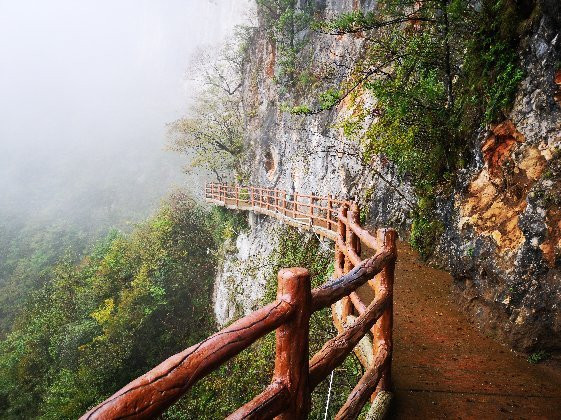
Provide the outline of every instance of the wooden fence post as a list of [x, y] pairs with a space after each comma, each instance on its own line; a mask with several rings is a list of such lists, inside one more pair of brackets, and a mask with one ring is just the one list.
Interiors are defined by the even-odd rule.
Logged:
[[[355, 202], [353, 202], [351, 206], [351, 210], [349, 215], [349, 219], [352, 219], [355, 224], [360, 225], [360, 209], [359, 205]], [[354, 250], [357, 254], [357, 255], [361, 256], [361, 242], [359, 237], [353, 232], [352, 245]]]
[[332, 210], [332, 195], [330, 194], [328, 194], [327, 217], [328, 220], [327, 225], [327, 229], [330, 230], [331, 230], [332, 226], [331, 220]]
[[312, 193], [310, 196], [310, 208], [309, 212], [310, 218], [310, 226], [313, 226], [314, 218], [314, 211], [313, 202], [314, 198]]
[[[393, 335], [392, 331], [393, 325], [393, 293], [390, 293], [390, 299], [384, 312], [375, 325], [373, 333], [373, 345], [374, 355], [383, 350], [384, 346], [388, 354], [389, 360], [388, 364], [378, 385], [376, 392], [383, 391], [390, 391], [391, 387], [391, 360], [393, 349]], [[386, 265], [377, 278], [375, 293], [381, 293], [381, 288], [386, 288], [391, 292], [393, 291], [394, 279], [395, 259]], [[377, 236], [379, 245], [392, 250], [393, 254], [396, 255], [396, 239], [397, 235], [394, 229], [378, 229]]]
[[293, 218], [296, 218], [298, 211], [297, 203], [298, 201], [298, 194], [295, 190], [294, 197], [293, 214]]
[[[346, 212], [347, 219], [346, 230], [346, 240], [345, 244], [348, 249], [356, 250], [356, 242], [357, 238], [355, 233], [351, 230], [350, 223], [351, 219], [355, 220], [354, 219], [353, 206], [350, 211]], [[344, 272], [345, 274], [352, 270], [354, 266], [349, 258], [345, 258], [345, 263]]]
[[311, 288], [309, 271], [303, 268], [288, 268], [280, 271], [278, 275], [278, 284], [277, 299], [283, 298], [289, 301], [295, 308], [294, 315], [276, 330], [276, 355], [273, 382], [278, 381], [284, 383], [290, 395], [290, 402], [286, 410], [276, 418], [282, 420], [306, 419], [309, 413], [311, 402], [309, 384], [309, 320], [311, 313]]
[[270, 189], [266, 189], [266, 205], [267, 203], [266, 209], [269, 210], [270, 210]]
[[[343, 251], [336, 247], [335, 256], [335, 274], [339, 277], [347, 273], [346, 268], [348, 265], [347, 261], [349, 260], [346, 256]], [[347, 317], [351, 314], [352, 308], [352, 303], [349, 296], [347, 296], [341, 299], [341, 304], [342, 308], [341, 319], [343, 323], [347, 323]], [[344, 222], [339, 218], [338, 225], [338, 236], [343, 244], [346, 244], [347, 240], [347, 228]], [[348, 209], [346, 203], [339, 208], [339, 214], [343, 217], [347, 217], [347, 213]]]

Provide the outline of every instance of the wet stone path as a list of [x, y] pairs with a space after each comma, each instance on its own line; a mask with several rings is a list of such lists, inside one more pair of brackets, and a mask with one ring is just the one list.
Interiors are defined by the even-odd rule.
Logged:
[[429, 267], [422, 263], [407, 244], [399, 244], [396, 270], [394, 298], [394, 355], [392, 371], [395, 395], [389, 418], [396, 419], [561, 419], [561, 371], [547, 363], [535, 365], [530, 364], [525, 357], [514, 353], [480, 332], [453, 303], [450, 291], [451, 277], [445, 272]]

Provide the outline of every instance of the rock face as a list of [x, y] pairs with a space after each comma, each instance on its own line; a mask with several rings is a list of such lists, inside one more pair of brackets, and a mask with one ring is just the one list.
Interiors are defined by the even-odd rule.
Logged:
[[537, 31], [527, 41], [522, 55], [527, 77], [521, 84], [510, 119], [494, 127], [483, 135], [472, 166], [464, 175], [454, 195], [441, 203], [446, 229], [437, 251], [437, 260], [454, 274], [454, 286], [463, 307], [481, 327], [516, 349], [526, 351], [540, 349], [561, 350], [561, 255], [559, 206], [561, 202], [561, 107], [557, 100], [556, 63], [560, 56], [561, 42], [559, 14], [553, 6], [551, 15], [544, 16]]
[[[561, 152], [561, 71], [558, 67], [561, 54], [559, 6], [555, 1], [545, 0], [542, 5], [544, 14], [538, 30], [524, 41], [521, 55], [526, 77], [521, 84], [514, 107], [507, 120], [482, 133], [473, 148], [473, 159], [462, 173], [453, 192], [437, 201], [437, 215], [446, 227], [435, 250], [434, 261], [451, 272], [455, 280], [452, 286], [462, 307], [483, 328], [515, 349], [529, 351], [536, 349], [561, 350]], [[381, 156], [365, 166], [361, 160], [359, 146], [348, 141], [336, 125], [354, 110], [346, 100], [333, 110], [310, 116], [296, 116], [280, 110], [287, 98], [273, 78], [279, 55], [264, 31], [257, 32], [252, 40], [243, 88], [252, 150], [251, 183], [305, 193], [332, 194], [341, 197], [357, 198], [368, 211], [368, 221], [375, 226], [393, 226], [405, 240], [411, 227], [411, 210], [416, 200], [410, 184]], [[269, 252], [275, 245], [274, 222], [253, 222], [251, 234], [238, 237], [237, 252], [231, 253], [224, 265], [216, 287], [216, 314], [220, 322], [229, 321], [239, 305], [249, 311], [262, 291], [262, 274], [248, 276], [244, 272], [260, 254]], [[359, 35], [331, 36], [311, 34], [304, 51], [339, 82], [347, 76], [348, 68], [332, 65], [334, 58], [343, 55], [347, 64], [363, 52], [364, 39]], [[373, 1], [317, 1], [325, 15], [361, 8], [368, 11]], [[369, 101], [367, 94], [361, 94], [358, 100]]]
[[259, 307], [264, 293], [267, 279], [271, 274], [271, 269], [266, 263], [277, 244], [279, 224], [267, 218], [250, 215], [250, 231], [239, 234], [233, 246], [226, 248], [224, 257], [215, 282], [214, 291], [214, 310], [217, 323], [222, 326], [240, 316], [246, 315]]

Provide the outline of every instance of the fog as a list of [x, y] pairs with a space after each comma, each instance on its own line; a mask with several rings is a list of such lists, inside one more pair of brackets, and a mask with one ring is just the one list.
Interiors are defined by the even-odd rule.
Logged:
[[0, 0], [0, 216], [3, 220], [20, 219], [48, 222], [79, 223], [85, 225], [118, 225], [145, 217], [171, 189], [188, 185], [198, 190], [197, 182], [188, 181], [181, 169], [185, 162], [165, 149], [166, 124], [184, 114], [195, 89], [186, 72], [194, 53], [200, 48], [214, 48], [230, 34], [234, 26], [245, 21], [250, 0]]

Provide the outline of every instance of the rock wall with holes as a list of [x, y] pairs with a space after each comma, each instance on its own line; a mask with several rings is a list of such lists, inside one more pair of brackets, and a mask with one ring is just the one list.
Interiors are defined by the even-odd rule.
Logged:
[[[248, 116], [247, 127], [249, 145], [252, 155], [248, 164], [251, 169], [250, 183], [305, 194], [332, 195], [342, 198], [356, 198], [364, 202], [364, 191], [370, 191], [369, 218], [382, 226], [395, 226], [405, 235], [411, 222], [410, 210], [403, 200], [416, 201], [406, 180], [399, 178], [390, 164], [381, 157], [374, 165], [365, 166], [361, 160], [359, 146], [345, 139], [341, 130], [334, 126], [351, 111], [344, 103], [336, 109], [313, 116], [295, 116], [281, 110], [284, 103], [292, 100], [285, 93], [283, 87], [274, 81], [275, 70], [278, 65], [276, 49], [264, 31], [258, 31], [252, 41], [244, 74], [244, 107]], [[278, 240], [275, 232], [279, 222], [251, 217], [250, 232], [239, 237], [235, 248], [226, 255], [215, 289], [215, 311], [219, 324], [223, 325], [235, 317], [256, 308], [263, 293], [260, 280], [266, 277], [268, 267], [255, 263], [256, 259], [264, 262], [259, 255], [268, 255]], [[357, 57], [363, 50], [363, 38], [352, 36], [338, 38], [311, 34], [311, 39], [304, 48], [304, 53], [315, 59], [317, 69], [327, 72], [340, 82], [350, 71], [333, 63], [333, 57], [344, 57], [341, 62], [348, 62], [350, 57]], [[318, 0], [321, 11], [325, 16], [360, 8], [367, 10], [373, 6], [373, 0]], [[303, 103], [312, 100], [302, 91], [298, 97]], [[246, 273], [253, 273], [256, 280]]]
[[[444, 231], [432, 261], [451, 272], [454, 278], [453, 289], [458, 302], [476, 323], [508, 345], [518, 350], [561, 349], [561, 128], [561, 72], [557, 70], [561, 59], [560, 6], [555, 0], [542, 0], [541, 5], [544, 15], [537, 30], [524, 41], [520, 52], [526, 73], [509, 119], [480, 134], [473, 145], [473, 159], [461, 174], [453, 192], [439, 199], [436, 216], [443, 222]], [[402, 239], [407, 239], [412, 220], [411, 208], [416, 199], [406, 178], [399, 177], [390, 163], [381, 156], [366, 165], [360, 159], [360, 147], [346, 139], [337, 123], [354, 110], [346, 101], [330, 111], [311, 116], [296, 116], [282, 111], [283, 105], [294, 101], [274, 79], [279, 54], [263, 30], [253, 37], [243, 85], [251, 156], [251, 183], [304, 193], [331, 194], [344, 198], [356, 198], [367, 211], [367, 222], [373, 226], [390, 226], [397, 229]], [[217, 315], [221, 323], [231, 319], [241, 301], [233, 297], [236, 293], [252, 295], [241, 300], [244, 312], [250, 310], [260, 292], [259, 282], [232, 274], [251, 264], [259, 253], [275, 246], [274, 223], [257, 223], [254, 219], [250, 233], [239, 237], [236, 250], [227, 257], [217, 284], [216, 301]], [[303, 53], [314, 59], [314, 71], [321, 71], [340, 81], [348, 75], [349, 69], [343, 65], [363, 53], [364, 39], [356, 35], [335, 37], [312, 33]], [[325, 17], [346, 10], [371, 9], [373, 1], [353, 1], [317, 0]], [[306, 104], [307, 92], [300, 92], [297, 98]], [[358, 100], [373, 101], [365, 93]], [[249, 248], [256, 252], [247, 258]]]

